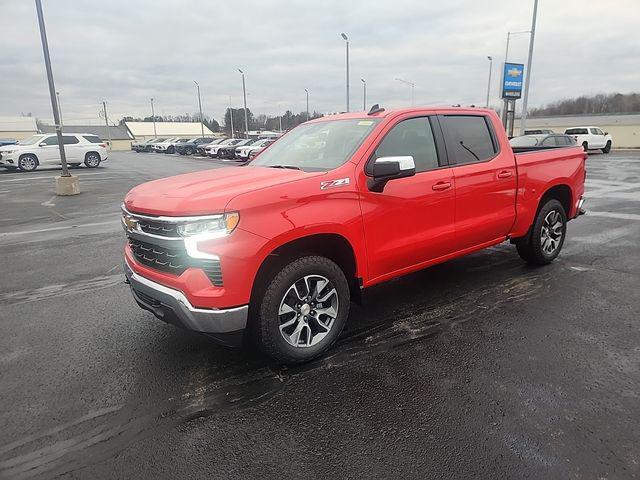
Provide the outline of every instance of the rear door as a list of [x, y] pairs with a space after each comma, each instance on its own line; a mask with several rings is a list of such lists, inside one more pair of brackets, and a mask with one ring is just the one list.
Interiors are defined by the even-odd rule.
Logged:
[[516, 178], [515, 156], [508, 145], [501, 146], [489, 116], [468, 114], [447, 114], [439, 116], [446, 141], [448, 155], [456, 185], [455, 214], [455, 238], [454, 243], [456, 251], [477, 247], [507, 236], [515, 220]]
[[[63, 141], [65, 148], [65, 155], [68, 163], [78, 163], [84, 160], [83, 147], [79, 140], [76, 136], [72, 135], [63, 135]], [[58, 159], [58, 163], [61, 163], [60, 159]]]
[[454, 234], [454, 220], [455, 190], [452, 172], [447, 164], [443, 138], [436, 116], [415, 117], [405, 116], [388, 127], [369, 158], [365, 168], [365, 175], [371, 175], [372, 164], [375, 158], [395, 156], [413, 156], [417, 171], [414, 176], [389, 181], [380, 193], [370, 191], [367, 186], [367, 178], [360, 182], [361, 200], [370, 279], [376, 278], [401, 271], [451, 253]]

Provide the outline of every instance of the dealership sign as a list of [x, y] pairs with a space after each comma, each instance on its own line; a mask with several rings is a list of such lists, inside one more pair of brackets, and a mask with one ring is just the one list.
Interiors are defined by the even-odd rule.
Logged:
[[515, 63], [504, 63], [502, 93], [502, 98], [509, 99], [516, 99], [521, 98], [523, 79], [524, 65]]

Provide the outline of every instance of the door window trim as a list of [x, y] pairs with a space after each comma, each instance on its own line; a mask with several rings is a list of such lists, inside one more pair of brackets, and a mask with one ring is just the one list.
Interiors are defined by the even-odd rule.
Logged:
[[[446, 117], [482, 117], [488, 129], [495, 153], [492, 157], [478, 161], [459, 162], [455, 155], [454, 142], [451, 138], [445, 126], [442, 126], [443, 134], [447, 151], [447, 157], [449, 165], [453, 168], [457, 166], [486, 163], [492, 161], [501, 154], [501, 147], [492, 123], [487, 115], [481, 114], [458, 114], [455, 113], [451, 114], [439, 114], [437, 119], [442, 120]], [[446, 124], [443, 120], [440, 125]]]
[[438, 165], [439, 166], [415, 173], [415, 176], [425, 173], [451, 167], [448, 162], [445, 143], [441, 127], [436, 114], [421, 115], [413, 116], [403, 118], [392, 124], [382, 137], [378, 140], [365, 164], [364, 172], [367, 177], [373, 177], [372, 172], [373, 164], [377, 150], [391, 132], [402, 122], [415, 119], [426, 118], [431, 128], [435, 146]]

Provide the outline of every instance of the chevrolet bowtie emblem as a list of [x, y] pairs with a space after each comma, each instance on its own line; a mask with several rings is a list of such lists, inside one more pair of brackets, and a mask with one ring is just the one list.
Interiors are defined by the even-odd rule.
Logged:
[[507, 71], [507, 74], [512, 77], [517, 77], [521, 75], [521, 70], [517, 68], [512, 68]]
[[129, 215], [124, 215], [123, 217], [123, 221], [127, 229], [132, 231], [137, 230], [138, 225], [138, 221], [134, 218]]

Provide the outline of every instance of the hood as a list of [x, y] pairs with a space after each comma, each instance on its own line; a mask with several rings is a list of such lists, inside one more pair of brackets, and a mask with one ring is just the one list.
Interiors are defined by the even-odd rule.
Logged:
[[129, 211], [154, 215], [181, 216], [222, 213], [229, 201], [238, 195], [286, 183], [324, 174], [324, 172], [316, 172], [310, 173], [296, 170], [260, 167], [226, 167], [190, 173], [157, 180], [142, 184], [132, 189], [125, 197], [124, 205]]

